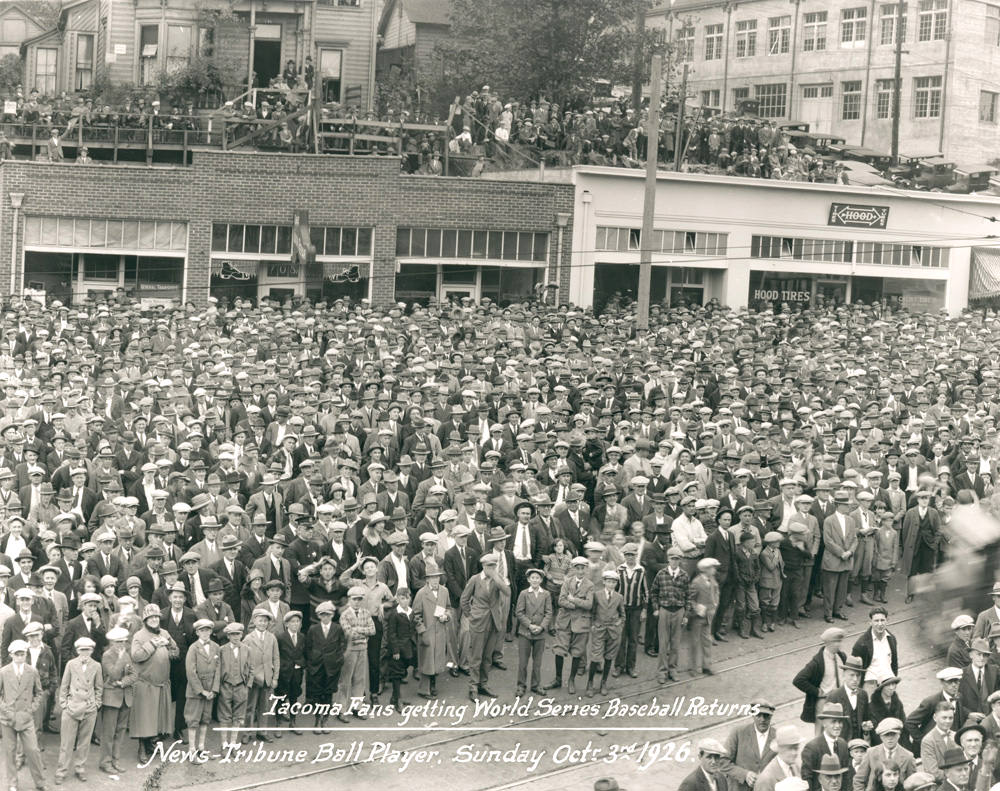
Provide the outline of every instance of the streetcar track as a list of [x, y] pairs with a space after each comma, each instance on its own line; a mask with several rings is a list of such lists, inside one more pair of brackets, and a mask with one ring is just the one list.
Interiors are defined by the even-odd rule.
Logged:
[[[521, 727], [527, 724], [554, 718], [556, 714], [537, 715], [511, 723], [482, 728], [475, 731], [464, 731], [456, 736], [448, 736], [431, 742], [413, 745], [405, 749], [422, 750], [440, 747], [486, 734], [503, 731], [515, 725]], [[252, 783], [242, 783], [223, 791], [244, 791], [298, 780], [367, 764], [365, 760], [355, 760], [331, 766], [306, 770], [277, 778], [260, 780]], [[816, 651], [816, 641], [807, 645], [764, 656], [717, 670], [712, 678], [777, 659], [808, 651]], [[625, 694], [612, 696], [606, 699], [587, 701], [587, 705], [604, 705], [615, 699], [623, 701], [670, 689], [696, 681], [703, 681], [706, 677], [693, 677], [650, 688], [646, 687]], [[505, 785], [490, 787], [489, 791], [500, 791], [507, 788], [516, 788], [539, 779], [590, 766], [590, 762], [563, 767], [532, 775]], [[724, 721], [694, 728], [682, 734], [648, 741], [652, 744], [659, 744], [728, 724], [738, 718], [731, 718]], [[919, 613], [892, 621], [894, 626], [919, 619]], [[866, 627], [845, 634], [845, 639], [858, 636], [867, 631]], [[905, 667], [910, 668], [917, 667], [939, 657], [935, 655], [929, 658]], [[785, 708], [802, 699], [798, 697], [779, 705]], [[333, 735], [350, 732], [351, 728], [333, 729]], [[595, 726], [594, 733], [601, 733], [602, 729]], [[302, 728], [303, 731], [316, 731], [311, 728]], [[390, 725], [385, 731], [393, 731]], [[433, 729], [429, 728], [427, 733], [433, 733]]]

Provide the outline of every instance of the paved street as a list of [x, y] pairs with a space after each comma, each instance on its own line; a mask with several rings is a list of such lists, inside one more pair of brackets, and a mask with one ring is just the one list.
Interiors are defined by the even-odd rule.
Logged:
[[[259, 787], [285, 787], [293, 780], [298, 791], [328, 789], [331, 781], [374, 782], [384, 791], [434, 787], [446, 766], [449, 781], [464, 789], [540, 788], [546, 791], [590, 788], [595, 778], [613, 774], [626, 789], [673, 788], [694, 765], [685, 746], [708, 734], [723, 736], [734, 719], [723, 707], [744, 705], [763, 694], [779, 705], [776, 723], [796, 722], [802, 698], [791, 685], [792, 676], [816, 649], [819, 634], [827, 624], [813, 617], [800, 630], [780, 629], [763, 641], [735, 639], [718, 647], [717, 675], [694, 680], [682, 675], [682, 681], [659, 688], [649, 682], [652, 659], [644, 658], [641, 680], [615, 680], [608, 700], [558, 694], [544, 700], [523, 699], [515, 712], [477, 714], [469, 703], [461, 718], [412, 716], [403, 729], [401, 717], [374, 717], [350, 729], [335, 729], [331, 735], [310, 734], [275, 740], [269, 753], [216, 757], [204, 766], [168, 762], [153, 779], [165, 790], [196, 786], [207, 791], [226, 791]], [[906, 671], [900, 692], [908, 708], [933, 687], [933, 649], [921, 643], [914, 606], [891, 609]], [[148, 779], [153, 772], [132, 768], [118, 780], [98, 773], [95, 768], [87, 785], [96, 790], [134, 786], [138, 778]], [[463, 681], [445, 679], [439, 705], [454, 707], [453, 716], [467, 703]], [[513, 704], [514, 667], [498, 676], [496, 706]], [[864, 627], [867, 608], [854, 607], [847, 646]], [[622, 714], [624, 706], [669, 706], [669, 713], [635, 710]], [[512, 667], [517, 654], [508, 643], [504, 656]], [[49, 741], [45, 755], [54, 761], [56, 745]], [[432, 723], [465, 730], [440, 731]], [[657, 729], [688, 728], [691, 734]], [[281, 755], [282, 750], [302, 751], [295, 756]], [[418, 702], [412, 682], [405, 687]], [[895, 591], [891, 601], [901, 602], [900, 591]]]

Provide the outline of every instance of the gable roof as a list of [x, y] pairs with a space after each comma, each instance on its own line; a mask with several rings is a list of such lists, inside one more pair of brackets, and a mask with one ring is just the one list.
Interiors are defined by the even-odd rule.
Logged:
[[383, 32], [390, 16], [397, 10], [397, 3], [402, 3], [402, 7], [409, 21], [415, 25], [423, 24], [449, 26], [451, 7], [449, 0], [388, 0], [385, 5], [379, 21], [379, 31]]
[[11, 10], [18, 11], [44, 31], [55, 26], [59, 16], [59, 5], [45, 0], [18, 0], [14, 2], [0, 2], [0, 16]]

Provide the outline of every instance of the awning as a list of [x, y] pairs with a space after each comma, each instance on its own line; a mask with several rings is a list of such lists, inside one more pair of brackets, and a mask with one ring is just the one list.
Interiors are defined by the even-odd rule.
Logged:
[[973, 248], [969, 295], [969, 300], [985, 299], [1000, 296], [1000, 249], [990, 248]]

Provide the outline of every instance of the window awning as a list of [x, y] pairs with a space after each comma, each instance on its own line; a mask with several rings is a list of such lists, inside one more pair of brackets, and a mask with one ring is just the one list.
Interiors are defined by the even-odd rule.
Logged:
[[993, 298], [1000, 296], [1000, 249], [988, 248], [973, 248], [973, 252], [969, 292], [969, 300]]

